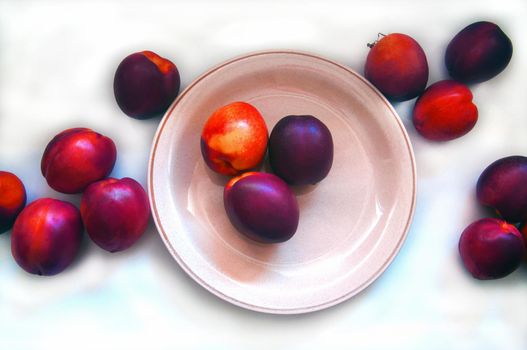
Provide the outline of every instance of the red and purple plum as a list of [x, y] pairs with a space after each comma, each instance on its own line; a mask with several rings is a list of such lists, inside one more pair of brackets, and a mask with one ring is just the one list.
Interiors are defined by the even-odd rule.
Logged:
[[26, 203], [26, 193], [25, 188], [21, 180], [13, 173], [5, 171], [0, 171], [0, 234], [10, 229], [19, 213], [22, 211]]
[[513, 53], [513, 47], [511, 42], [507, 35], [496, 24], [489, 22], [482, 21], [473, 23], [461, 30], [450, 42], [446, 50], [445, 59], [445, 63], [450, 76], [455, 79], [467, 83], [476, 83], [485, 81], [490, 79], [497, 75], [505, 69], [510, 61]]
[[34, 274], [51, 276], [59, 273], [69, 266], [77, 255], [82, 237], [82, 223], [80, 214], [77, 208], [70, 203], [55, 199], [43, 198], [30, 203], [18, 216], [13, 227], [11, 238], [11, 252], [18, 265], [28, 272]]
[[276, 124], [271, 133], [269, 140], [269, 159], [271, 167], [274, 173], [291, 185], [302, 185], [318, 183], [328, 175], [333, 161], [333, 142], [331, 134], [329, 130], [325, 124], [315, 117], [310, 115], [290, 115], [283, 118]]
[[87, 233], [94, 242], [103, 249], [112, 252], [122, 251], [132, 246], [143, 234], [147, 228], [150, 215], [150, 208], [147, 195], [142, 186], [136, 181], [130, 178], [117, 179], [113, 178], [108, 178], [89, 185], [84, 192], [81, 200], [80, 211]]
[[477, 198], [480, 203], [485, 206], [491, 207], [504, 219], [513, 223], [519, 223], [527, 220], [527, 157], [521, 156], [509, 156], [498, 160], [489, 165], [482, 173], [479, 178], [477, 184]]
[[200, 142], [203, 159], [210, 169], [224, 175], [235, 175], [255, 167], [263, 160], [267, 148], [268, 138], [268, 131], [264, 120], [259, 111], [253, 105], [243, 102], [235, 102], [217, 109], [207, 120], [202, 131]]
[[117, 103], [123, 112], [129, 116], [138, 119], [146, 119], [163, 113], [177, 96], [180, 86], [180, 76], [176, 66], [169, 60], [161, 57], [155, 53], [150, 51], [144, 51], [130, 54], [119, 64], [114, 77], [114, 92]]
[[463, 232], [460, 238], [459, 245], [459, 250], [464, 266], [475, 278], [483, 280], [503, 278], [517, 269], [521, 263], [526, 253], [523, 239], [521, 234], [515, 226], [502, 220], [491, 218], [485, 218], [477, 221], [468, 226]]
[[407, 35], [398, 33], [393, 33], [388, 35], [384, 36], [373, 45], [367, 57], [364, 72], [367, 79], [385, 95], [388, 99], [396, 101], [402, 101], [411, 99], [421, 94], [427, 85], [429, 71], [426, 56], [420, 45], [414, 39]]
[[71, 128], [63, 131], [54, 137], [47, 146], [43, 154], [41, 162], [41, 171], [50, 187], [57, 191], [64, 193], [80, 193], [91, 183], [104, 178], [109, 175], [113, 168], [116, 160], [116, 148], [114, 142], [109, 138], [87, 128]]
[[469, 132], [476, 124], [478, 117], [478, 111], [476, 106], [472, 100], [473, 95], [467, 86], [453, 80], [445, 80], [435, 83], [428, 87], [422, 95], [416, 101], [413, 112], [413, 123], [417, 131], [426, 138], [435, 141], [446, 141], [458, 138]]
[[228, 216], [231, 222], [236, 229], [251, 239], [261, 243], [277, 243], [289, 240], [296, 232], [299, 221], [299, 208], [296, 198], [286, 183], [278, 177], [272, 174], [257, 172], [248, 172], [232, 179], [224, 188], [224, 205]]

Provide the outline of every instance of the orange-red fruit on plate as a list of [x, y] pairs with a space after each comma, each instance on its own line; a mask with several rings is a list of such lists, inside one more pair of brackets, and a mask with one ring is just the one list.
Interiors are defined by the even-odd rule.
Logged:
[[16, 175], [6, 171], [0, 171], [0, 233], [3, 233], [11, 228], [17, 216], [25, 206], [26, 202], [26, 193], [24, 185]]
[[467, 86], [461, 83], [451, 80], [444, 80], [429, 86], [416, 102], [413, 112], [413, 122], [416, 129], [421, 135], [428, 139], [435, 141], [446, 141], [458, 138], [466, 134], [473, 128], [477, 121], [478, 117], [478, 111], [476, 105], [472, 102], [473, 95]]
[[87, 128], [71, 128], [63, 131], [57, 135], [50, 141], [45, 150], [41, 162], [41, 169], [42, 173], [50, 187], [62, 193], [80, 193], [91, 183], [102, 179], [109, 175], [113, 168], [116, 160], [116, 149], [115, 145], [111, 139]]
[[383, 37], [372, 45], [367, 57], [365, 67], [365, 77], [386, 96], [389, 100], [400, 101], [408, 100], [420, 95], [427, 85], [429, 71], [426, 56], [420, 45], [414, 39], [407, 35], [398, 33], [393, 33]]
[[80, 214], [77, 208], [70, 203], [52, 198], [43, 198], [30, 203], [18, 216], [13, 227], [11, 238], [11, 249], [13, 257], [20, 267], [32, 274], [45, 275], [54, 275], [59, 273], [69, 266], [77, 255], [82, 237], [82, 223]]
[[206, 164], [215, 172], [226, 175], [235, 175], [255, 167], [262, 161], [266, 151], [268, 139], [268, 131], [264, 120], [259, 111], [249, 103], [241, 102], [235, 102], [218, 109], [209, 117], [204, 126], [201, 136], [201, 151]]

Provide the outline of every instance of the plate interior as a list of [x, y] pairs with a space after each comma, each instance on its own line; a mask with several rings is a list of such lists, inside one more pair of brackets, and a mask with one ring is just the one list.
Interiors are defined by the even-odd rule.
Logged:
[[[149, 187], [155, 221], [167, 246], [181, 266], [203, 286], [222, 298], [244, 307], [260, 311], [280, 313], [297, 313], [317, 310], [346, 299], [363, 289], [379, 275], [393, 258], [405, 237], [414, 210], [415, 192], [415, 167], [411, 147], [401, 122], [392, 107], [369, 83], [352, 71], [330, 61], [307, 54], [288, 52], [266, 52], [235, 59], [208, 72], [186, 89], [165, 115], [154, 141], [150, 167]], [[208, 117], [218, 108], [234, 101], [244, 101], [253, 104], [262, 114], [270, 132], [279, 119], [290, 114], [311, 114], [323, 121], [331, 131], [334, 143], [334, 162], [329, 174], [320, 184], [293, 188], [300, 206], [300, 220], [297, 232], [289, 241], [280, 244], [264, 245], [249, 240], [235, 230], [227, 218], [223, 204], [223, 187], [229, 179], [209, 170], [202, 159], [199, 144], [201, 130]], [[270, 171], [265, 161], [260, 170]]]

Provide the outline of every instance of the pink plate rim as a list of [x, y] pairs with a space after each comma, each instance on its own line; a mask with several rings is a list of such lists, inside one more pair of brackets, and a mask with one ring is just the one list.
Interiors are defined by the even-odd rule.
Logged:
[[[351, 298], [364, 290], [386, 270], [400, 250], [407, 236], [415, 213], [417, 185], [417, 174], [415, 158], [410, 139], [402, 122], [394, 108], [381, 92], [362, 76], [350, 68], [331, 60], [312, 53], [294, 50], [281, 50], [266, 50], [253, 52], [235, 57], [209, 69], [194, 80], [181, 92], [168, 109], [161, 120], [153, 140], [149, 160], [147, 185], [152, 215], [159, 233], [164, 243], [173, 257], [184, 271], [195, 281], [204, 288], [218, 297], [237, 306], [254, 311], [273, 314], [302, 314], [322, 310], [334, 306]], [[362, 285], [348, 293], [336, 299], [319, 304], [295, 309], [278, 309], [249, 304], [233, 298], [219, 291], [195, 274], [191, 268], [187, 266], [176, 250], [170, 243], [158, 213], [154, 192], [153, 173], [153, 165], [160, 136], [170, 115], [178, 104], [188, 93], [197, 84], [206, 77], [226, 66], [255, 56], [276, 55], [297, 55], [317, 59], [333, 65], [351, 74], [360, 80], [376, 94], [390, 111], [399, 127], [407, 147], [408, 154], [411, 160], [412, 168], [412, 194], [410, 211], [405, 226], [404, 231], [401, 235], [396, 247], [380, 268], [366, 281]]]

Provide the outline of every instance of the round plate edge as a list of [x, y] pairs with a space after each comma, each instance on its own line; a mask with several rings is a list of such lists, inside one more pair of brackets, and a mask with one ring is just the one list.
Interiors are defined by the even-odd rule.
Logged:
[[[407, 237], [415, 213], [417, 186], [417, 172], [414, 152], [407, 132], [396, 110], [378, 89], [362, 76], [352, 69], [334, 61], [312, 53], [293, 50], [264, 50], [237, 56], [213, 67], [203, 73], [194, 80], [180, 93], [167, 110], [161, 120], [153, 139], [149, 158], [147, 179], [148, 193], [152, 216], [157, 229], [165, 245], [180, 267], [198, 284], [221, 299], [237, 306], [254, 311], [272, 314], [303, 314], [322, 310], [339, 304], [349, 299], [363, 291], [379, 277], [393, 261], [399, 252]], [[352, 74], [361, 80], [379, 96], [395, 118], [404, 138], [412, 166], [412, 196], [410, 212], [402, 235], [396, 247], [390, 256], [373, 276], [360, 286], [339, 298], [316, 305], [301, 308], [281, 309], [268, 308], [243, 302], [222, 293], [211, 286], [194, 273], [184, 262], [171, 245], [164, 231], [157, 212], [153, 187], [153, 165], [158, 142], [169, 116], [182, 98], [197, 84], [207, 76], [227, 65], [242, 60], [257, 56], [275, 54], [287, 54], [311, 57], [334, 65]]]

